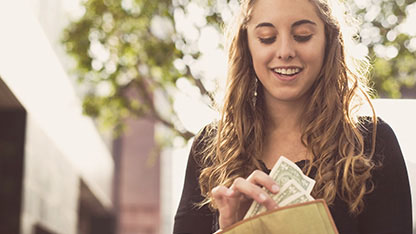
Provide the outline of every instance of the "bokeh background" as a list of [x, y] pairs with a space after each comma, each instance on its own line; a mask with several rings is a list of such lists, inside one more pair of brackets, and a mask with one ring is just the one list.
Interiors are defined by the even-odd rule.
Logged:
[[[226, 65], [223, 30], [238, 7], [238, 0], [0, 0], [0, 234], [137, 234], [172, 233], [173, 219], [180, 198], [187, 158], [193, 137], [202, 127], [217, 118], [225, 81]], [[416, 131], [416, 2], [412, 0], [344, 0], [353, 20], [359, 25], [350, 31], [356, 35], [355, 57], [368, 57], [373, 67], [370, 73], [374, 102], [377, 114], [392, 126], [400, 142], [408, 169], [412, 190], [416, 191], [416, 148], [414, 135]], [[416, 199], [412, 194], [414, 215]], [[368, 107], [360, 111], [368, 115]]]

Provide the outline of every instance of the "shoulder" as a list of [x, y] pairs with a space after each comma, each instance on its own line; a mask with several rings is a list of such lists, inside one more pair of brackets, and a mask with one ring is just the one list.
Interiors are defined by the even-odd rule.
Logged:
[[[366, 117], [360, 117], [360, 130], [363, 135], [365, 145], [368, 151], [370, 147], [370, 150], [375, 139], [376, 153], [379, 154], [390, 148], [399, 148], [398, 142], [394, 131], [389, 124], [379, 117], [378, 116], [375, 124], [371, 117], [364, 116]], [[373, 137], [374, 130], [376, 135], [374, 140]]]
[[[406, 170], [406, 168], [402, 152], [398, 140], [394, 131], [390, 125], [380, 117], [377, 118], [377, 124], [375, 130], [374, 127], [374, 123], [370, 117], [362, 117], [361, 120], [361, 131], [364, 137], [365, 151], [366, 155], [370, 155], [374, 142], [375, 144], [375, 150], [372, 156], [372, 160], [376, 167], [374, 169], [373, 173], [374, 179], [377, 179], [377, 175], [381, 174], [386, 175], [388, 174], [393, 176], [397, 173], [401, 173]], [[376, 134], [375, 140], [373, 137], [374, 130]]]
[[395, 133], [391, 126], [381, 118], [377, 118], [376, 128], [374, 130], [374, 123], [370, 118], [366, 118], [366, 120], [362, 123], [364, 140], [366, 148], [366, 153], [369, 153], [371, 150], [373, 139], [373, 131], [375, 130], [376, 134], [375, 141], [375, 151], [373, 157], [373, 161], [376, 165], [376, 175], [377, 171], [393, 175], [399, 171], [406, 170], [404, 160], [400, 146]]
[[[380, 118], [377, 118], [376, 133], [375, 152], [372, 159], [376, 166], [372, 172], [372, 179], [373, 189], [364, 199], [366, 206], [359, 218], [360, 226], [361, 233], [410, 233], [411, 227], [411, 200], [408, 176], [406, 167], [399, 143], [393, 130], [390, 125]], [[371, 137], [372, 133], [367, 132], [367, 140]], [[364, 125], [374, 125], [371, 120]], [[367, 130], [372, 130], [373, 126], [368, 126]]]
[[[381, 117], [377, 117], [376, 122], [376, 129], [377, 137], [380, 138], [386, 137], [386, 136], [394, 134], [393, 130], [388, 123], [384, 121]], [[359, 122], [362, 133], [367, 137], [371, 137], [371, 133], [373, 132], [374, 128], [374, 122], [372, 118], [368, 116], [363, 116], [359, 117]]]
[[214, 138], [215, 138], [217, 131], [217, 122], [213, 122], [205, 126], [195, 135], [192, 146], [192, 149], [196, 150], [201, 148], [205, 148], [207, 144], [211, 143]]
[[192, 145], [190, 154], [197, 163], [199, 164], [204, 154], [206, 154], [209, 149], [209, 148], [214, 142], [214, 140], [216, 136], [217, 130], [217, 126], [218, 126], [217, 122], [213, 122], [203, 127], [195, 136]]

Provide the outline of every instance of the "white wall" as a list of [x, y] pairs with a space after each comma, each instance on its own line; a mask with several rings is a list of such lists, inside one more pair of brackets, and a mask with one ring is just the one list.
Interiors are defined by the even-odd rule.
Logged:
[[82, 115], [81, 104], [66, 73], [59, 61], [35, 14], [26, 0], [15, 0], [13, 1], [0, 1], [0, 29], [1, 33], [0, 42], [0, 76], [25, 108], [29, 115], [53, 142], [60, 152], [64, 153], [66, 157], [103, 205], [109, 209], [112, 205], [111, 198], [112, 194], [113, 162], [112, 157], [97, 131], [91, 119]]
[[23, 187], [20, 234], [33, 234], [33, 225], [40, 224], [56, 233], [65, 234], [77, 234], [79, 197], [80, 187], [79, 173], [77, 169], [73, 167], [63, 152], [52, 143], [52, 141], [32, 118], [29, 113], [27, 117], [26, 126], [24, 158]]

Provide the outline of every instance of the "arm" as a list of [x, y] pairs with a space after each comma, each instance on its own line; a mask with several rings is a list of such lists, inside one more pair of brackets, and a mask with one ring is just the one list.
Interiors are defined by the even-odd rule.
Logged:
[[263, 172], [259, 171], [254, 171], [247, 179], [239, 178], [235, 179], [230, 188], [220, 185], [212, 189], [212, 195], [215, 200], [218, 209], [219, 217], [215, 217], [206, 205], [199, 209], [193, 205], [203, 200], [198, 181], [201, 169], [198, 162], [205, 144], [203, 134], [210, 134], [206, 127], [194, 142], [189, 157], [182, 196], [178, 210], [175, 217], [174, 234], [196, 233], [201, 234], [216, 232], [217, 227], [213, 225], [213, 221], [219, 221], [219, 227], [224, 228], [242, 219], [253, 199], [270, 209], [274, 208], [276, 204], [269, 195], [260, 187], [264, 186], [274, 193], [278, 193], [278, 187], [274, 188], [275, 183], [272, 178]]
[[377, 130], [376, 151], [373, 159], [382, 165], [375, 168], [373, 172], [374, 191], [367, 195], [364, 200], [365, 204], [364, 210], [358, 217], [360, 233], [365, 234], [412, 234], [412, 211], [410, 190], [408, 176], [405, 164], [401, 150], [395, 135], [391, 127], [380, 119]]
[[174, 228], [173, 234], [205, 234], [212, 233], [213, 214], [206, 205], [201, 208], [196, 207], [195, 205], [203, 200], [199, 186], [198, 179], [199, 179], [200, 169], [196, 161], [197, 152], [200, 152], [200, 144], [199, 144], [204, 133], [204, 130], [199, 137], [196, 137], [191, 149], [188, 160], [181, 200], [175, 217]]

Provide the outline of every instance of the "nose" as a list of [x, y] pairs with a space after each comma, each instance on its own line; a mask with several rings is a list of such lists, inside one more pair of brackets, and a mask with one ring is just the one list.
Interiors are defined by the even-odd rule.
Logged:
[[296, 51], [294, 46], [294, 42], [290, 36], [285, 35], [281, 35], [281, 37], [277, 39], [278, 43], [277, 42], [277, 47], [276, 56], [278, 59], [287, 61], [294, 58], [296, 55]]

